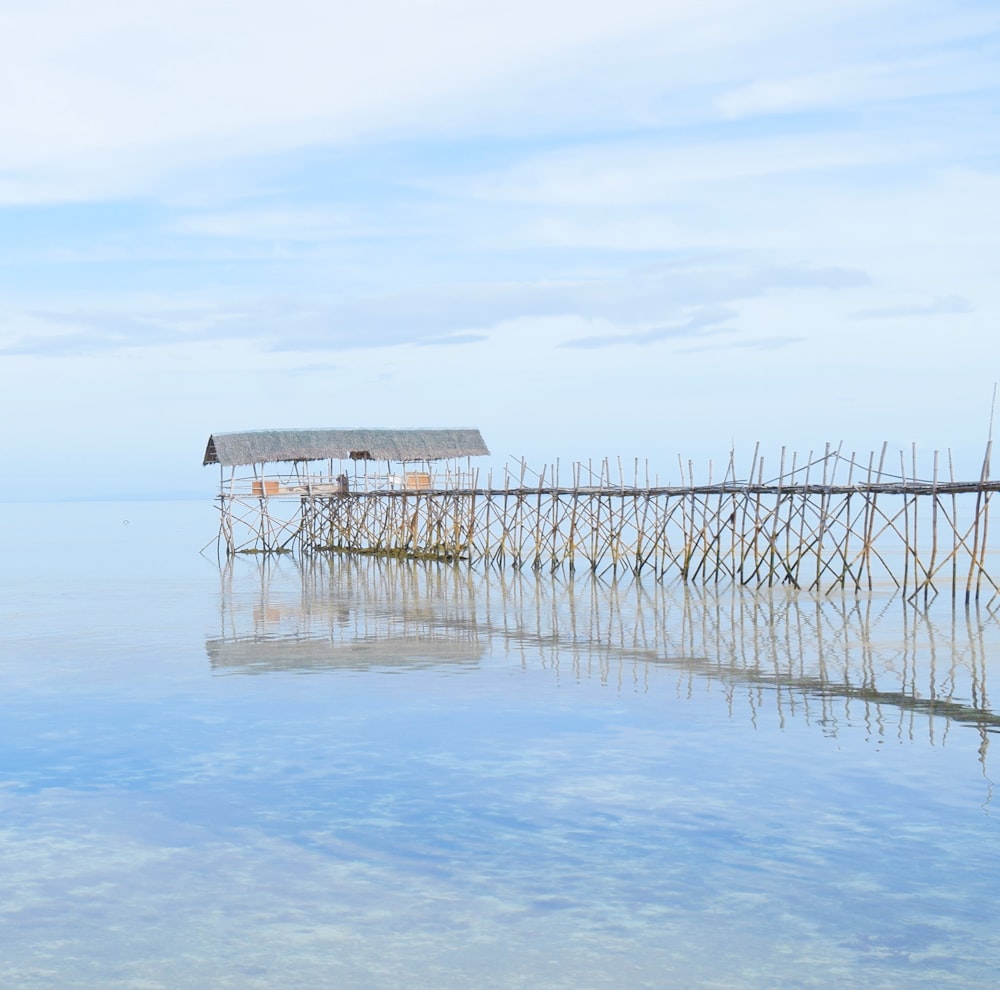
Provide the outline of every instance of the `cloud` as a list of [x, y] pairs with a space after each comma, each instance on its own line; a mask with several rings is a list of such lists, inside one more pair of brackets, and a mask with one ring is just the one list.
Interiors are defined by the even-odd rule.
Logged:
[[[501, 7], [483, 0], [373, 0], [346, 10], [318, 0], [290, 0], [278, 7], [268, 0], [176, 0], [168, 6], [108, 0], [83, 8], [72, 0], [47, 1], [0, 6], [0, 88], [19, 97], [0, 102], [0, 202], [17, 203], [179, 194], [198, 171], [226, 170], [240, 182], [245, 163], [305, 150], [448, 136], [536, 137], [546, 146], [559, 134], [575, 145], [600, 145], [602, 135], [653, 133], [668, 147], [656, 164], [670, 178], [739, 170], [816, 168], [865, 156], [843, 136], [809, 150], [791, 141], [762, 157], [745, 135], [708, 130], [708, 140], [694, 137], [722, 116], [737, 117], [799, 108], [852, 106], [868, 92], [879, 98], [995, 90], [992, 51], [970, 43], [992, 28], [989, 19], [925, 10], [907, 20], [907, 34], [900, 38], [891, 1], [819, 0], [806, 5], [770, 0], [748, 7], [740, 0], [624, 0], [611, 6], [597, 0], [510, 0]], [[871, 39], [882, 26], [891, 42], [865, 44], [866, 60], [855, 57], [858, 34]], [[626, 195], [612, 174], [604, 195]], [[704, 146], [700, 162], [676, 144]], [[871, 153], [888, 154], [894, 142], [889, 137]], [[518, 196], [516, 174], [501, 194]], [[726, 153], [739, 135], [742, 154]]]
[[530, 204], [595, 207], [674, 204], [682, 207], [692, 187], [742, 183], [748, 180], [884, 165], [912, 158], [919, 149], [915, 142], [904, 150], [891, 136], [867, 135], [862, 141], [855, 132], [839, 129], [817, 134], [755, 136], [735, 135], [712, 142], [686, 142], [681, 146], [670, 140], [617, 141], [613, 144], [578, 146], [525, 158], [509, 168], [464, 178], [451, 177], [435, 181], [434, 189], [478, 200]]
[[785, 77], [758, 80], [725, 93], [717, 101], [725, 117], [736, 118], [769, 114], [841, 109], [880, 102], [900, 102], [931, 95], [958, 94], [996, 88], [996, 81], [963, 49], [928, 57], [904, 59], [893, 63], [855, 63], [829, 70]]
[[914, 304], [898, 306], [863, 309], [849, 313], [848, 317], [853, 320], [887, 319], [970, 313], [975, 309], [968, 300], [960, 296], [939, 297], [927, 304]]
[[237, 210], [222, 212], [209, 211], [183, 214], [170, 221], [168, 229], [175, 233], [196, 235], [202, 237], [251, 241], [326, 241], [349, 234], [353, 238], [364, 236], [364, 230], [359, 228], [357, 221], [340, 212], [315, 206], [308, 208], [264, 208]]
[[807, 339], [801, 336], [775, 335], [776, 336], [750, 338], [741, 340], [729, 340], [725, 342], [707, 344], [683, 349], [682, 353], [693, 354], [713, 350], [736, 350], [740, 349], [758, 351], [767, 351], [780, 349], [803, 342]]
[[464, 334], [456, 333], [434, 337], [426, 338], [415, 341], [417, 346], [426, 347], [435, 346], [433, 347], [480, 343], [489, 340], [489, 334], [473, 333], [468, 333]]
[[[504, 129], [521, 117], [525, 126], [560, 100], [558, 81], [590, 74], [595, 58], [625, 65], [644, 38], [663, 37], [677, 50], [727, 49], [740, 42], [718, 29], [719, 14], [740, 6], [736, 0], [706, 0], [697, 11], [679, 0], [623, 0], [611, 7], [596, 0], [511, 0], [504, 4], [450, 0], [416, 4], [405, 0], [375, 0], [348, 8], [319, 0], [288, 0], [279, 7], [268, 0], [176, 0], [168, 6], [107, 0], [83, 8], [72, 0], [0, 7], [0, 88], [19, 97], [0, 102], [0, 192], [11, 202], [106, 196], [115, 188], [152, 189], [177, 170], [304, 148], [345, 145], [379, 136], [468, 127], [502, 115]], [[642, 80], [663, 72], [658, 50], [644, 52]], [[517, 91], [517, 105], [502, 113], [503, 93]]]
[[54, 310], [38, 310], [19, 317], [15, 314], [0, 321], [0, 354], [61, 357], [190, 343], [197, 344], [245, 337], [246, 314], [239, 310], [210, 305], [174, 306], [163, 304], [158, 308], [144, 311], [138, 307], [91, 311], [81, 309], [65, 312]]
[[[250, 340], [272, 351], [340, 351], [409, 345], [458, 346], [483, 340], [486, 332], [505, 322], [522, 318], [568, 316], [636, 328], [606, 341], [569, 344], [580, 349], [618, 343], [646, 344], [682, 336], [736, 316], [728, 304], [785, 290], [838, 290], [869, 284], [867, 273], [839, 267], [779, 266], [755, 267], [732, 258], [686, 262], [587, 278], [530, 282], [451, 284], [376, 295], [294, 301], [279, 298], [218, 302], [150, 305], [148, 301], [121, 302], [113, 309], [33, 310], [24, 321], [12, 317], [0, 322], [0, 353], [46, 355], [80, 354], [164, 345], [229, 340]], [[665, 319], [695, 310], [695, 314], [677, 323], [660, 324]]]
[[681, 323], [644, 330], [617, 334], [598, 335], [572, 339], [563, 343], [563, 347], [582, 349], [590, 349], [626, 345], [644, 346], [655, 343], [734, 332], [732, 328], [721, 328], [716, 325], [738, 317], [737, 311], [724, 307], [709, 307], [694, 314]]

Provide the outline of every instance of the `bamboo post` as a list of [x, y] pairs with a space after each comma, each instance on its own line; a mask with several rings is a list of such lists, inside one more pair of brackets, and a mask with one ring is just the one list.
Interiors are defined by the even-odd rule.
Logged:
[[933, 456], [932, 493], [931, 516], [931, 538], [930, 559], [924, 589], [924, 605], [928, 604], [928, 593], [933, 587], [932, 583], [936, 563], [938, 544], [938, 523], [939, 499], [938, 490], [939, 468], [939, 451], [935, 450]]
[[[758, 462], [756, 483], [757, 489], [754, 501], [753, 532], [752, 539], [753, 568], [752, 577], [756, 578], [762, 561], [760, 543], [760, 534], [762, 530], [761, 519], [761, 488], [763, 484], [764, 459], [762, 455]], [[752, 473], [750, 479], [752, 486], [754, 483], [754, 477]]]
[[782, 446], [780, 454], [779, 469], [775, 499], [775, 508], [771, 533], [769, 551], [769, 561], [767, 581], [768, 587], [772, 587], [775, 579], [776, 561], [781, 558], [778, 552], [778, 536], [780, 525], [781, 508], [783, 503], [782, 489], [785, 471], [786, 448]]
[[739, 533], [740, 541], [740, 549], [738, 571], [738, 580], [740, 584], [746, 583], [744, 571], [748, 565], [747, 528], [747, 519], [749, 510], [750, 494], [750, 488], [753, 484], [759, 452], [759, 441], [755, 446], [748, 478], [748, 484], [744, 486], [741, 500], [740, 529]]
[[[976, 592], [976, 600], [979, 601], [982, 580], [985, 575], [989, 579], [986, 569], [987, 541], [990, 499], [990, 492], [983, 487], [981, 543], [979, 550], [979, 557], [980, 565], [977, 573]], [[985, 486], [989, 479], [990, 469], [990, 457], [992, 440], [988, 441], [982, 476], [982, 485]], [[991, 582], [996, 592], [996, 585]]]
[[902, 592], [905, 597], [907, 588], [911, 553], [909, 500], [906, 493], [906, 479], [904, 455], [901, 449], [900, 454], [900, 466], [903, 496], [904, 535], [903, 539], [904, 567], [903, 571]]
[[[965, 606], [969, 606], [972, 589], [973, 575], [978, 563], [977, 557], [980, 549], [980, 542], [981, 508], [983, 504], [984, 486], [988, 478], [992, 439], [989, 439], [987, 444], [981, 471], [980, 480], [976, 492], [973, 534], [968, 578], [966, 583]], [[980, 582], [977, 576], [976, 587], [976, 599], [978, 602]]]

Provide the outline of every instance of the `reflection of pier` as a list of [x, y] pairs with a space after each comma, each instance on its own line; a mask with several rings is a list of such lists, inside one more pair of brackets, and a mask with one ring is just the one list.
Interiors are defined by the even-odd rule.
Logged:
[[[636, 463], [552, 465], [535, 474], [523, 463], [481, 483], [478, 472], [445, 459], [445, 469], [434, 468], [441, 451], [430, 447], [421, 471], [374, 472], [366, 459], [355, 460], [351, 478], [330, 460], [323, 476], [310, 474], [305, 453], [282, 473], [257, 453], [253, 478], [220, 480], [221, 540], [228, 554], [302, 551], [450, 560], [460, 558], [509, 569], [647, 575], [658, 581], [675, 577], [694, 585], [782, 586], [827, 593], [843, 588], [860, 594], [887, 582], [912, 599], [930, 600], [945, 588], [966, 600], [994, 600], [1000, 587], [987, 568], [989, 504], [1000, 483], [989, 481], [989, 444], [978, 480], [957, 481], [948, 460], [947, 474], [936, 452], [925, 477], [918, 476], [916, 454], [889, 460], [886, 447], [861, 459], [828, 446], [822, 455], [802, 458], [782, 452], [775, 466], [756, 453], [743, 476], [731, 455], [721, 480], [696, 481], [692, 465], [679, 463], [680, 483], [662, 485]], [[211, 463], [250, 463], [223, 460], [225, 434], [210, 440]]]
[[417, 569], [398, 568], [391, 579], [376, 567], [349, 566], [338, 567], [335, 581], [328, 561], [313, 560], [301, 570], [292, 561], [261, 558], [252, 585], [235, 582], [233, 562], [223, 569], [222, 619], [220, 635], [207, 641], [206, 648], [214, 670], [219, 672], [252, 673], [403, 666], [414, 667], [436, 664], [472, 665], [478, 662], [485, 648], [464, 604], [449, 603], [449, 596], [436, 594], [436, 587], [424, 580], [430, 576]]
[[224, 567], [220, 634], [206, 643], [213, 670], [229, 673], [425, 665], [473, 665], [499, 653], [574, 679], [597, 679], [618, 691], [670, 690], [685, 694], [720, 683], [733, 718], [742, 711], [752, 720], [802, 718], [834, 736], [842, 726], [861, 726], [870, 738], [913, 738], [926, 732], [932, 743], [944, 738], [954, 725], [973, 727], [980, 735], [983, 756], [989, 733], [1000, 730], [1000, 720], [987, 695], [987, 649], [1000, 641], [1000, 621], [975, 609], [918, 611], [900, 599], [806, 598], [781, 590], [731, 589], [722, 594], [675, 584], [605, 581], [592, 576], [476, 571], [462, 566], [375, 558], [308, 558], [301, 565], [291, 558], [261, 558], [231, 562]]

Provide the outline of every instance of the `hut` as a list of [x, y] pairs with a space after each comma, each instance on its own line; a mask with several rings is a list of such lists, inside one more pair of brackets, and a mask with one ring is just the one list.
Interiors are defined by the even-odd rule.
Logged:
[[490, 454], [478, 429], [285, 429], [212, 434], [208, 440], [203, 463], [220, 465], [220, 493], [232, 497], [247, 496], [256, 497], [346, 494], [350, 491], [447, 490], [472, 487], [473, 479], [470, 457]]

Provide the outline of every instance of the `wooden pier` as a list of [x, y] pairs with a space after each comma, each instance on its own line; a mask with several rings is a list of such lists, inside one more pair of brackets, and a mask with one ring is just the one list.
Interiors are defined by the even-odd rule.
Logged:
[[334, 475], [309, 475], [304, 458], [287, 477], [269, 481], [255, 468], [253, 479], [220, 481], [220, 547], [227, 553], [345, 553], [478, 562], [489, 566], [548, 571], [586, 569], [596, 574], [643, 574], [705, 585], [786, 586], [824, 595], [840, 588], [858, 594], [886, 585], [925, 601], [945, 591], [966, 601], [992, 601], [1000, 587], [990, 572], [989, 503], [1000, 484], [989, 480], [990, 444], [977, 481], [956, 480], [950, 459], [935, 452], [926, 475], [918, 473], [916, 450], [890, 458], [887, 445], [861, 458], [828, 444], [821, 454], [802, 457], [782, 450], [774, 466], [755, 449], [746, 474], [741, 476], [732, 453], [720, 480], [697, 480], [692, 462], [678, 461], [678, 481], [661, 485], [638, 460], [626, 467], [620, 460], [548, 466], [536, 474], [523, 461], [481, 484], [477, 470], [419, 473]]

